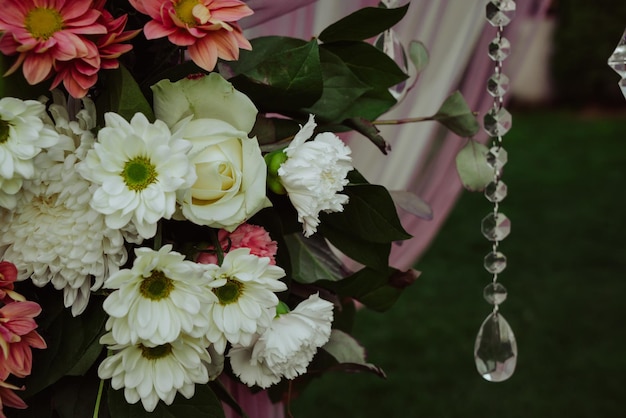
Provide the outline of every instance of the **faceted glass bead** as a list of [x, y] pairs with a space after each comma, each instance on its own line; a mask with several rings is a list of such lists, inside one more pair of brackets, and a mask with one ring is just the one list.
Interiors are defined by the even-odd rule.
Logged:
[[500, 252], [496, 252], [492, 251], [485, 256], [484, 261], [484, 266], [487, 271], [493, 274], [498, 274], [505, 270], [507, 263], [507, 259], [505, 255]]
[[624, 96], [626, 99], [626, 78], [622, 78], [624, 79], [620, 80], [619, 85]]
[[500, 213], [495, 214], [491, 213], [482, 219], [481, 229], [483, 234], [488, 240], [493, 241], [500, 241], [507, 237], [510, 234], [511, 226], [510, 220], [504, 214]]
[[513, 0], [493, 0], [486, 4], [486, 17], [490, 24], [494, 26], [504, 26], [508, 25], [515, 15], [516, 5]]
[[500, 283], [496, 282], [497, 283], [491, 283], [484, 288], [483, 293], [485, 300], [489, 303], [493, 305], [498, 305], [502, 303], [506, 300], [507, 296], [507, 291], [505, 287]]
[[512, 330], [508, 323], [498, 311], [490, 314], [485, 320], [480, 328], [475, 342], [474, 351], [474, 356], [477, 370], [482, 377], [486, 380], [494, 382], [500, 382], [506, 380], [512, 376], [515, 370], [518, 352], [517, 347], [516, 340]]
[[489, 78], [487, 82], [487, 91], [494, 97], [501, 97], [505, 95], [508, 90], [510, 85], [510, 81], [508, 77], [501, 73], [496, 73]]
[[617, 46], [613, 53], [608, 60], [608, 65], [615, 71], [623, 78], [626, 78], [626, 29], [620, 41]]
[[511, 129], [512, 125], [512, 116], [505, 108], [501, 108], [497, 110], [493, 108], [485, 114], [483, 121], [485, 131], [492, 137], [499, 137], [504, 135]]
[[506, 197], [507, 193], [507, 185], [501, 181], [493, 182], [488, 184], [485, 188], [484, 193], [485, 197], [491, 202], [495, 203], [496, 202], [501, 202]]
[[[392, 59], [404, 73], [409, 74], [409, 60], [402, 44], [393, 29], [389, 29], [380, 34], [378, 38], [375, 40], [374, 45]], [[411, 84], [406, 81], [405, 81], [393, 86], [389, 90], [390, 93], [398, 102], [410, 88]]]
[[492, 167], [498, 170], [502, 169], [508, 161], [508, 154], [506, 150], [500, 146], [495, 146], [490, 148], [486, 155], [486, 159], [488, 164]]
[[488, 47], [488, 54], [490, 58], [494, 61], [504, 61], [509, 55], [511, 51], [511, 45], [508, 39], [504, 37], [495, 37], [490, 43]]

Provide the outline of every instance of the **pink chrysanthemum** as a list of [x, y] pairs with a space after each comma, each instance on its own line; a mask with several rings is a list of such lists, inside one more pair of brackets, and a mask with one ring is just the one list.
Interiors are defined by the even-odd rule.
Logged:
[[[275, 258], [277, 250], [277, 243], [271, 239], [270, 235], [263, 227], [246, 223], [238, 227], [231, 233], [223, 229], [218, 232], [218, 239], [224, 252], [230, 251], [240, 248], [250, 248], [250, 254], [260, 257], [269, 257], [271, 265], [276, 265]], [[197, 262], [204, 264], [218, 264], [217, 256], [214, 252], [210, 251], [214, 247], [209, 247], [206, 252], [201, 252], [197, 257]]]
[[14, 291], [14, 283], [17, 279], [17, 269], [15, 265], [7, 261], [0, 261], [0, 303], [8, 303], [14, 301], [24, 301], [24, 297]]
[[22, 399], [13, 392], [15, 390], [22, 390], [24, 389], [0, 380], [0, 418], [7, 418], [3, 411], [4, 406], [17, 409], [26, 409], [27, 406]]
[[76, 58], [88, 56], [91, 43], [84, 35], [106, 34], [106, 26], [97, 22], [101, 13], [93, 8], [91, 0], [78, 1], [58, 0], [3, 0], [3, 13], [0, 16], [0, 32], [4, 32], [0, 41], [0, 51], [6, 55], [19, 54], [17, 60], [6, 74], [11, 74], [22, 64], [25, 78], [31, 84], [37, 84], [50, 76], [56, 61], [69, 61]]
[[26, 301], [24, 302], [12, 302], [0, 308], [0, 354], [4, 360], [0, 364], [0, 380], [4, 380], [10, 374], [20, 377], [24, 377], [29, 375], [31, 371], [32, 361], [32, 356], [31, 347], [40, 348], [46, 348], [45, 342], [35, 330], [38, 326], [33, 318], [41, 312], [41, 308], [37, 303]]
[[218, 57], [227, 60], [238, 60], [239, 49], [251, 49], [251, 45], [243, 35], [242, 31], [236, 21], [254, 12], [240, 0], [129, 0], [132, 6], [140, 12], [149, 16], [153, 19], [145, 25], [144, 32], [147, 39], [154, 39], [167, 36], [170, 42], [176, 45], [188, 47], [189, 57], [200, 67], [208, 71], [214, 70]]

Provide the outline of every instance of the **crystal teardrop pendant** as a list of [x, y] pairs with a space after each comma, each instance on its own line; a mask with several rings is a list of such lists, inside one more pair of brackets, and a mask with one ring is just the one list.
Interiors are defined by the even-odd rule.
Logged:
[[500, 313], [496, 311], [491, 313], [482, 324], [479, 330], [474, 347], [474, 356], [477, 369], [480, 375], [486, 380], [494, 382], [500, 382], [506, 380], [511, 377], [515, 369], [517, 358], [517, 346], [515, 337], [508, 323]]

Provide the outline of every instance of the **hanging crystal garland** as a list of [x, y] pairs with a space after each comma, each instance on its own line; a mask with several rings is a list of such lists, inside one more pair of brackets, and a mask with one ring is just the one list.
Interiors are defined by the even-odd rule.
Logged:
[[626, 28], [621, 39], [613, 53], [609, 58], [608, 65], [616, 72], [621, 76], [621, 80], [619, 81], [619, 85], [623, 94], [626, 99]]
[[503, 166], [507, 163], [507, 151], [502, 147], [503, 137], [511, 128], [512, 120], [511, 114], [503, 107], [503, 97], [509, 86], [509, 79], [502, 71], [504, 61], [510, 53], [510, 43], [503, 35], [503, 27], [509, 24], [515, 13], [516, 5], [513, 0], [490, 0], [486, 6], [486, 17], [490, 24], [497, 28], [496, 36], [488, 45], [488, 55], [495, 63], [494, 73], [487, 82], [487, 90], [494, 98], [493, 106], [484, 117], [484, 129], [492, 138], [492, 145], [487, 154], [487, 162], [493, 169], [493, 180], [485, 189], [485, 196], [493, 205], [493, 211], [483, 218], [481, 226], [482, 233], [492, 244], [492, 250], [484, 257], [484, 267], [492, 275], [492, 282], [485, 287], [483, 294], [486, 301], [494, 307], [482, 324], [477, 335], [474, 350], [474, 356], [478, 373], [488, 381], [499, 382], [508, 379], [514, 372], [517, 359], [517, 346], [515, 337], [508, 323], [499, 311], [499, 305], [506, 300], [507, 292], [504, 286], [498, 282], [498, 276], [506, 267], [507, 260], [505, 255], [499, 251], [499, 243], [509, 235], [511, 227], [510, 222], [506, 215], [499, 211], [499, 204], [507, 195], [507, 186], [501, 179]]

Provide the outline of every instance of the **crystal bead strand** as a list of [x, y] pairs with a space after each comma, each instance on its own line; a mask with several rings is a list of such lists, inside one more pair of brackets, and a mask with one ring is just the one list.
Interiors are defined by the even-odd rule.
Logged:
[[509, 325], [499, 311], [499, 305], [505, 301], [507, 294], [505, 287], [498, 282], [498, 275], [506, 268], [507, 258], [499, 250], [499, 243], [509, 235], [511, 227], [508, 217], [500, 212], [499, 204], [507, 195], [507, 186], [501, 179], [503, 166], [507, 163], [507, 151], [502, 147], [503, 137], [511, 128], [512, 120], [511, 114], [503, 107], [503, 97], [509, 86], [509, 79], [502, 71], [504, 61], [510, 53], [510, 43], [503, 35], [503, 27], [509, 24], [515, 13], [516, 6], [514, 0], [492, 0], [487, 3], [486, 10], [487, 21], [498, 30], [496, 36], [489, 44], [488, 55], [495, 63], [494, 73], [487, 82], [487, 90], [494, 98], [493, 106], [484, 117], [484, 129], [492, 138], [493, 143], [486, 156], [487, 162], [493, 169], [493, 180], [485, 187], [485, 196], [493, 205], [493, 211], [483, 218], [481, 226], [482, 233], [492, 244], [492, 250], [484, 257], [484, 267], [492, 275], [492, 282], [485, 287], [483, 293], [485, 300], [494, 307], [480, 327], [474, 347], [474, 356], [478, 373], [488, 381], [499, 382], [508, 379], [514, 373], [517, 357], [517, 347], [514, 335]]
[[619, 85], [624, 96], [626, 99], [626, 30], [625, 30], [620, 41], [611, 56], [609, 57], [608, 64], [612, 69], [620, 75], [621, 79], [619, 82]]

